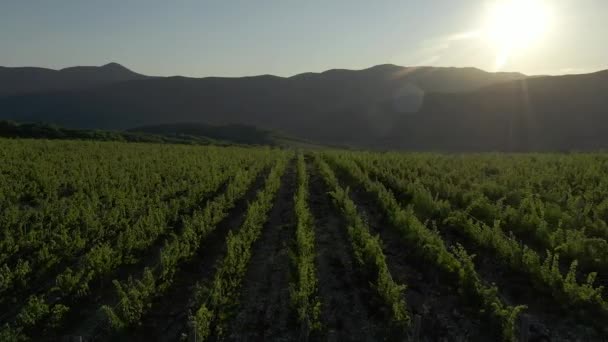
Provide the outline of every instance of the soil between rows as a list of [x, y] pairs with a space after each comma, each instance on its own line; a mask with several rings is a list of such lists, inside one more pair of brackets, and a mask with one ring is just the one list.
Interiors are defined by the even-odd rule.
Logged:
[[238, 311], [227, 329], [230, 333], [228, 340], [241, 341], [296, 341], [298, 337], [296, 318], [293, 314], [290, 298], [289, 285], [291, 262], [289, 252], [291, 246], [295, 240], [295, 221], [294, 198], [297, 183], [296, 176], [295, 163], [293, 159], [289, 164], [281, 180], [281, 185], [279, 189], [261, 235], [252, 246], [252, 254], [243, 283]]
[[381, 306], [371, 288], [368, 280], [361, 271], [354, 258], [353, 250], [347, 235], [346, 223], [331, 201], [328, 188], [318, 173], [315, 167], [309, 161], [307, 165], [310, 176], [309, 189], [310, 193], [309, 204], [314, 220], [314, 225], [316, 241], [316, 263], [319, 285], [319, 293], [322, 305], [321, 320], [324, 329], [313, 339], [327, 341], [376, 341], [385, 340], [384, 335], [388, 328], [386, 314], [380, 311]]

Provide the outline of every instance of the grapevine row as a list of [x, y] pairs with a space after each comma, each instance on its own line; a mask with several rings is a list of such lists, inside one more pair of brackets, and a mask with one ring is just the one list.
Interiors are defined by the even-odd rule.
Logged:
[[398, 284], [393, 280], [387, 265], [386, 260], [379, 237], [371, 235], [367, 226], [358, 214], [354, 203], [349, 197], [348, 192], [340, 186], [331, 168], [319, 157], [315, 155], [315, 162], [324, 180], [329, 187], [336, 207], [340, 210], [348, 225], [347, 229], [355, 254], [356, 258], [360, 265], [367, 267], [374, 275], [375, 279], [373, 283], [374, 288], [386, 304], [391, 310], [393, 320], [396, 325], [406, 327], [410, 325], [411, 320], [403, 294], [407, 286]]
[[[69, 267], [56, 278], [56, 286], [49, 290], [46, 294], [30, 296], [25, 305], [16, 317], [14, 327], [10, 329], [21, 333], [29, 329], [39, 328], [43, 321], [47, 321], [46, 325], [52, 329], [59, 324], [71, 307], [67, 298], [58, 303], [55, 298], [73, 297], [71, 302], [88, 292], [88, 286], [92, 280], [96, 279], [103, 275], [108, 275], [115, 269], [125, 263], [132, 263], [136, 261], [134, 252], [147, 249], [159, 237], [166, 227], [166, 214], [160, 212], [159, 220], [148, 226], [142, 227], [143, 231], [128, 230], [118, 236], [113, 247], [107, 243], [99, 245], [89, 251], [77, 266], [74, 272]], [[237, 173], [233, 180], [228, 186], [228, 191], [235, 186], [240, 189], [247, 187], [264, 163], [258, 162], [253, 165], [249, 171]], [[187, 236], [189, 219], [184, 218], [181, 236]], [[169, 244], [165, 242], [165, 248], [161, 252], [161, 256], [166, 255], [165, 250]], [[194, 190], [193, 194], [201, 195]], [[144, 280], [148, 274], [144, 272]], [[199, 213], [195, 212], [194, 217]]]
[[209, 290], [204, 302], [200, 303], [195, 313], [191, 318], [195, 331], [197, 340], [205, 340], [212, 334], [220, 338], [226, 334], [225, 327], [227, 320], [237, 303], [239, 296], [239, 290], [251, 256], [251, 247], [260, 235], [269, 212], [272, 207], [275, 196], [281, 184], [281, 178], [286, 168], [287, 158], [280, 158], [270, 172], [268, 176], [263, 190], [258, 193], [254, 202], [250, 203], [247, 209], [244, 222], [239, 230], [235, 233], [229, 232], [226, 240], [227, 252], [216, 272]]
[[490, 287], [484, 284], [475, 269], [472, 257], [460, 246], [455, 247], [452, 254], [447, 248], [438, 233], [429, 229], [419, 220], [411, 209], [403, 209], [390, 191], [380, 183], [372, 181], [352, 160], [331, 154], [323, 154], [329, 161], [346, 172], [361, 186], [369, 193], [373, 195], [377, 203], [393, 226], [398, 229], [402, 237], [410, 248], [414, 248], [418, 255], [444, 272], [456, 279], [460, 291], [469, 298], [480, 305], [483, 309], [490, 313], [501, 330], [505, 341], [514, 341], [517, 335], [516, 324], [516, 319], [525, 306], [510, 306], [503, 303], [495, 286]]
[[113, 331], [119, 331], [129, 327], [138, 322], [142, 316], [149, 308], [154, 298], [158, 297], [170, 286], [179, 265], [193, 256], [200, 247], [204, 240], [215, 228], [219, 222], [226, 218], [238, 200], [243, 197], [253, 182], [260, 169], [255, 169], [239, 171], [236, 176], [223, 193], [207, 203], [203, 211], [196, 211], [191, 217], [184, 220], [184, 228], [179, 235], [174, 234], [166, 240], [160, 252], [157, 264], [145, 268], [139, 281], [130, 277], [127, 281], [114, 280], [118, 299], [116, 305], [103, 305], [101, 309], [105, 314]]
[[317, 286], [318, 280], [316, 275], [315, 258], [315, 235], [313, 227], [313, 218], [308, 206], [309, 193], [308, 189], [309, 185], [309, 178], [306, 165], [303, 154], [299, 153], [297, 159], [297, 171], [298, 183], [294, 199], [294, 203], [296, 218], [296, 247], [295, 258], [296, 280], [291, 286], [290, 291], [291, 297], [298, 314], [298, 318], [301, 324], [302, 330], [307, 335], [314, 330], [320, 329], [321, 325], [320, 318], [321, 305], [317, 293], [318, 289]]
[[[475, 190], [468, 190], [464, 188], [457, 188], [447, 196], [436, 193], [433, 197], [426, 188], [435, 187], [442, 180], [432, 179], [425, 181], [425, 177], [418, 177], [414, 179], [405, 179], [395, 175], [398, 169], [382, 162], [382, 167], [366, 162], [364, 158], [357, 158], [358, 162], [371, 172], [394, 186], [413, 195], [413, 203], [418, 208], [427, 212], [433, 208], [433, 198], [440, 197], [448, 202], [440, 203], [446, 213], [445, 208], [450, 203], [455, 203], [471, 216], [480, 220], [488, 225], [492, 225], [497, 220], [501, 220], [501, 227], [507, 227], [519, 236], [526, 237], [537, 246], [554, 251], [572, 261], [576, 260], [587, 270], [597, 270], [608, 271], [608, 239], [597, 237], [588, 237], [589, 233], [584, 229], [565, 229], [562, 218], [569, 214], [549, 210], [549, 204], [544, 203], [538, 195], [527, 194], [522, 198], [517, 207], [504, 206], [501, 199], [495, 204], [484, 195]], [[596, 230], [592, 235], [604, 235]], [[576, 210], [578, 216], [580, 210]]]
[[[497, 260], [513, 270], [526, 274], [540, 291], [550, 291], [553, 298], [564, 305], [566, 309], [584, 308], [589, 312], [588, 317], [599, 323], [608, 318], [608, 303], [603, 297], [603, 287], [594, 287], [597, 273], [593, 272], [589, 273], [583, 282], [579, 283], [576, 278], [578, 262], [573, 260], [566, 275], [562, 274], [559, 267], [559, 254], [548, 251], [544, 259], [536, 253], [533, 249], [521, 244], [511, 236], [506, 235], [500, 227], [502, 221], [496, 220], [492, 226], [474, 218], [465, 210], [446, 210], [446, 202], [435, 200], [424, 186], [418, 186], [395, 179], [390, 173], [384, 173], [371, 165], [367, 167], [375, 174], [388, 183], [392, 184], [401, 193], [409, 193], [413, 199], [414, 209], [425, 218], [432, 218], [427, 214], [431, 212], [436, 213], [447, 224], [453, 224], [460, 228], [468, 238], [480, 246], [493, 251], [498, 256]], [[415, 199], [428, 199], [423, 201]]]

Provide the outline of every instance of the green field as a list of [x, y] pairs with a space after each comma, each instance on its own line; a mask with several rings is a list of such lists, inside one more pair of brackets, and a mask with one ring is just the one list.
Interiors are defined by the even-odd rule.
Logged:
[[454, 155], [356, 152], [335, 150], [303, 150], [257, 147], [232, 147], [56, 140], [0, 139], [0, 341], [209, 341], [226, 340], [249, 341], [361, 341], [550, 341], [603, 341], [608, 335], [608, 190], [608, 154], [474, 154]]

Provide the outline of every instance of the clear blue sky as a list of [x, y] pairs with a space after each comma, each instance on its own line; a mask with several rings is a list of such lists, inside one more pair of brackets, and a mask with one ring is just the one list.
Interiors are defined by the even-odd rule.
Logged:
[[[482, 21], [485, 0], [398, 0], [383, 1], [279, 0], [274, 1], [256, 0], [229, 1], [176, 0], [0, 0], [0, 66], [36, 66], [59, 68], [76, 65], [101, 65], [111, 61], [120, 63], [136, 71], [151, 75], [234, 76], [269, 74], [287, 76], [307, 71], [320, 71], [333, 68], [362, 68], [385, 63], [404, 65], [473, 66], [488, 70], [494, 68], [496, 51], [485, 41], [462, 34], [478, 29]], [[545, 0], [553, 14], [553, 27], [532, 47], [508, 60], [502, 69], [534, 74], [552, 74], [585, 72], [608, 68], [608, 0]]]

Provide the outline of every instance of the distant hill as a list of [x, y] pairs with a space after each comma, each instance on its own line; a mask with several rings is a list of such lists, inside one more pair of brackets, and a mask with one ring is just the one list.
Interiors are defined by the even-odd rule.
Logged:
[[380, 65], [362, 70], [331, 70], [320, 73], [306, 73], [287, 78], [266, 75], [262, 76], [235, 78], [209, 77], [205, 78], [168, 77], [123, 81], [80, 90], [11, 96], [0, 100], [0, 117], [24, 121], [44, 121], [75, 128], [118, 129], [179, 122], [190, 122], [216, 125], [243, 124], [284, 132], [289, 135], [320, 143], [359, 146], [371, 146], [391, 133], [395, 122], [404, 114], [418, 112], [426, 95], [432, 92], [467, 92], [496, 83], [526, 78], [520, 73], [489, 73], [475, 68], [446, 68], [424, 67], [409, 68], [392, 65]]
[[50, 124], [40, 123], [19, 123], [12, 121], [0, 120], [0, 138], [23, 138], [38, 139], [61, 140], [82, 140], [105, 141], [139, 142], [154, 143], [186, 144], [203, 145], [214, 144], [223, 145], [227, 145], [231, 142], [218, 141], [204, 136], [175, 136], [137, 132], [130, 132], [99, 130], [69, 129]]
[[235, 144], [256, 145], [285, 146], [296, 144], [308, 144], [308, 142], [283, 135], [277, 132], [258, 128], [254, 126], [239, 124], [234, 124], [217, 126], [198, 123], [176, 123], [172, 124], [165, 124], [144, 126], [128, 129], [127, 132], [151, 134], [167, 137], [182, 138], [190, 138], [188, 137], [210, 139], [215, 141]]
[[590, 74], [531, 78], [492, 85], [475, 91], [457, 94], [437, 93], [428, 95], [420, 111], [414, 114], [401, 116], [386, 139], [378, 142], [377, 147], [389, 146], [409, 150], [470, 151], [563, 151], [608, 149], [608, 74], [608, 70]]
[[56, 139], [85, 140], [137, 142], [183, 144], [207, 145], [211, 144], [224, 146], [233, 145], [264, 145], [276, 147], [320, 147], [305, 141], [288, 137], [275, 132], [261, 129], [252, 126], [240, 125], [215, 126], [200, 124], [185, 123], [139, 127], [124, 131], [95, 130], [81, 129], [70, 129], [51, 124], [39, 123], [20, 123], [12, 121], [0, 120], [0, 137], [9, 138]]
[[80, 89], [123, 81], [147, 79], [149, 77], [134, 72], [116, 63], [110, 63], [100, 67], [86, 66], [71, 67], [59, 70], [31, 67], [17, 67], [13, 68], [5, 67], [0, 67], [0, 96], [20, 95], [34, 93], [67, 90], [75, 90]]

